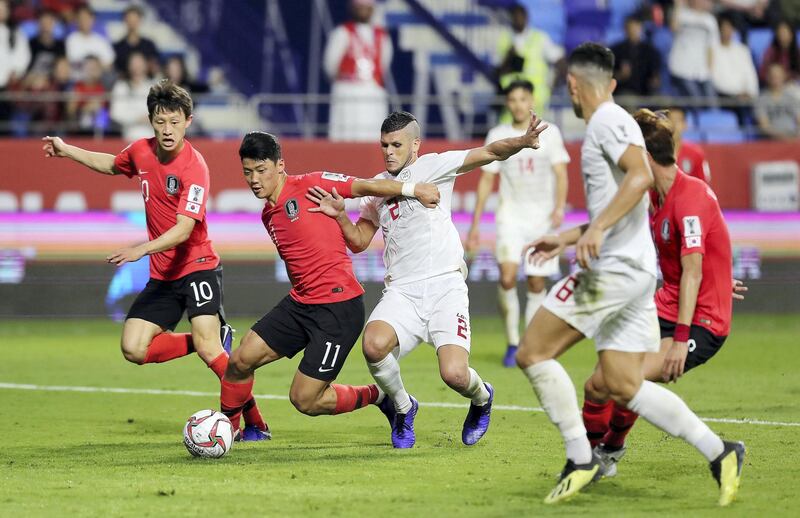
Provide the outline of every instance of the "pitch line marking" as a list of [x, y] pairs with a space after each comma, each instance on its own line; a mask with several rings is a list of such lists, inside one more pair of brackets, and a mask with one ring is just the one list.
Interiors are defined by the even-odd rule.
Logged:
[[[0, 389], [59, 392], [103, 393], [151, 395], [189, 396], [196, 397], [208, 397], [219, 398], [219, 392], [207, 392], [183, 390], [146, 389], [103, 387], [72, 386], [23, 384], [0, 382]], [[770, 421], [746, 418], [742, 419], [700, 417], [703, 421], [715, 423], [736, 424], [788, 427], [800, 427], [800, 422], [790, 422]], [[541, 407], [530, 407], [514, 405], [494, 405], [493, 410], [532, 412], [545, 412]], [[462, 409], [467, 405], [461, 404], [441, 402], [419, 402], [419, 406], [428, 407]], [[269, 394], [254, 395], [256, 399], [276, 400], [289, 400], [288, 396]]]

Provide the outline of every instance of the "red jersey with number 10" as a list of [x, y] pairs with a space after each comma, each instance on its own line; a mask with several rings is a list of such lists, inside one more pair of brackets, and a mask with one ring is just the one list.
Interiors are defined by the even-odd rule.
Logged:
[[320, 212], [309, 212], [308, 208], [317, 207], [317, 204], [307, 199], [306, 194], [310, 187], [318, 186], [331, 193], [334, 187], [341, 197], [352, 198], [352, 184], [355, 178], [339, 174], [326, 172], [313, 172], [305, 175], [288, 176], [275, 204], [266, 203], [262, 213], [262, 221], [285, 263], [292, 285], [290, 296], [297, 302], [308, 304], [320, 304], [340, 302], [357, 297], [364, 292], [353, 271], [352, 262], [346, 251], [346, 243], [341, 229], [334, 219]]
[[676, 323], [678, 316], [680, 281], [682, 273], [681, 259], [684, 255], [699, 253], [703, 255], [702, 278], [692, 323], [707, 329], [717, 336], [728, 336], [730, 329], [732, 306], [732, 253], [729, 233], [715, 194], [703, 181], [689, 176], [678, 169], [675, 180], [661, 207], [655, 205], [655, 212], [652, 219], [654, 237], [659, 257], [659, 264], [663, 277], [663, 286], [656, 292], [656, 301], [659, 317]]
[[127, 147], [114, 158], [114, 169], [130, 178], [135, 176], [139, 179], [145, 204], [145, 212], [149, 239], [154, 240], [176, 225], [178, 213], [194, 219], [196, 223], [188, 239], [172, 249], [152, 254], [150, 258], [150, 277], [159, 280], [175, 280], [197, 271], [215, 269], [220, 261], [209, 240], [205, 215], [210, 183], [209, 170], [202, 156], [185, 139], [183, 148], [175, 158], [166, 163], [160, 163], [156, 153], [157, 143], [155, 137], [136, 141]]

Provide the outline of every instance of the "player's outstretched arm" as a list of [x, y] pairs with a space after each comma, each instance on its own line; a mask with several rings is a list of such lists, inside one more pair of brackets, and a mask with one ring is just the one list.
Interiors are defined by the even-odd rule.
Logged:
[[477, 189], [476, 203], [472, 219], [472, 223], [468, 233], [466, 245], [466, 252], [470, 254], [476, 252], [479, 246], [479, 226], [483, 211], [487, 200], [494, 187], [495, 180], [498, 175], [492, 172], [484, 171], [481, 176]]
[[[703, 276], [702, 270], [703, 258], [702, 253], [691, 253], [681, 256], [681, 264], [682, 272], [680, 281], [677, 324], [673, 342], [666, 355], [662, 369], [662, 378], [665, 382], [676, 381], [684, 372], [685, 361], [688, 354], [688, 333], [695, 311], [699, 291]], [[682, 334], [678, 332], [682, 328]]]
[[353, 181], [351, 189], [353, 197], [374, 196], [387, 198], [399, 196], [404, 196], [418, 199], [425, 207], [432, 208], [436, 207], [440, 200], [440, 194], [437, 186], [429, 183], [418, 183], [408, 182], [402, 183], [394, 180], [382, 179], [366, 179]]
[[196, 223], [194, 219], [178, 213], [176, 224], [154, 240], [146, 242], [136, 246], [123, 248], [115, 251], [106, 258], [107, 262], [120, 266], [125, 263], [138, 261], [141, 257], [171, 249], [186, 241], [190, 236], [193, 229]]
[[47, 136], [42, 139], [44, 143], [43, 148], [46, 157], [65, 157], [71, 159], [100, 173], [111, 175], [119, 174], [114, 167], [115, 156], [107, 153], [93, 152], [71, 145], [66, 144], [60, 137], [55, 137]]
[[[331, 194], [320, 187], [312, 187], [306, 195], [307, 199], [319, 205], [319, 207], [310, 208], [309, 212], [320, 212], [336, 220], [342, 230], [348, 249], [355, 253], [359, 253], [366, 249], [377, 231], [378, 227], [369, 220], [361, 218], [354, 224], [349, 218], [345, 210], [345, 202], [343, 197], [339, 195], [334, 187]], [[393, 181], [389, 182], [398, 183]]]
[[618, 161], [619, 168], [626, 174], [617, 192], [608, 205], [590, 224], [576, 244], [576, 258], [581, 267], [588, 268], [591, 260], [599, 257], [600, 250], [604, 237], [604, 232], [615, 224], [638, 204], [653, 183], [653, 177], [643, 148], [635, 145], [629, 145]]
[[484, 146], [470, 150], [465, 159], [463, 164], [457, 171], [459, 174], [468, 172], [495, 161], [503, 161], [507, 159], [525, 148], [539, 149], [539, 136], [548, 126], [531, 111], [531, 118], [529, 126], [525, 134], [519, 137], [512, 137], [495, 141]]

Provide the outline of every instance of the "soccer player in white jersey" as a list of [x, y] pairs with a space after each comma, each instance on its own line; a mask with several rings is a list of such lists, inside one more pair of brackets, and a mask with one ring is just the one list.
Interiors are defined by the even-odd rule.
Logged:
[[582, 270], [561, 280], [553, 287], [525, 333], [516, 357], [518, 364], [528, 378], [549, 418], [558, 428], [565, 443], [567, 460], [557, 485], [545, 498], [545, 503], [555, 503], [570, 497], [602, 474], [598, 457], [592, 451], [582, 420], [572, 380], [556, 358], [585, 337], [594, 338], [605, 384], [613, 401], [632, 410], [658, 428], [691, 444], [709, 460], [712, 473], [720, 486], [720, 505], [728, 505], [736, 495], [745, 452], [743, 444], [724, 441], [707, 427], [678, 396], [663, 387], [644, 379], [642, 366], [645, 353], [659, 351], [659, 329], [654, 298], [656, 283], [656, 256], [649, 229], [647, 192], [654, 180], [647, 160], [642, 132], [633, 118], [613, 101], [612, 93], [617, 83], [612, 79], [614, 57], [609, 48], [586, 42], [575, 49], [568, 61], [568, 88], [576, 115], [587, 122], [587, 130], [581, 153], [581, 164], [590, 223], [532, 242], [534, 263], [553, 258], [569, 245], [576, 244], [577, 258]]
[[[496, 256], [500, 271], [498, 301], [504, 323], [508, 346], [502, 363], [507, 367], [514, 367], [517, 348], [519, 342], [520, 310], [517, 292], [517, 278], [524, 245], [560, 227], [563, 221], [568, 186], [567, 177], [567, 165], [570, 159], [558, 128], [548, 122], [548, 130], [540, 135], [540, 149], [525, 149], [504, 162], [496, 162], [485, 165], [478, 187], [476, 206], [466, 244], [467, 253], [474, 253], [479, 247], [479, 227], [485, 204], [500, 173], [499, 204], [496, 214], [497, 235]], [[487, 144], [504, 138], [522, 136], [527, 129], [534, 100], [533, 84], [528, 81], [520, 80], [511, 83], [505, 90], [506, 104], [514, 123], [498, 125], [490, 130], [486, 138]], [[546, 278], [559, 273], [558, 258], [554, 258], [540, 267], [527, 261], [523, 265], [527, 280], [527, 294], [525, 308], [526, 327], [546, 296]]]
[[421, 142], [419, 125], [412, 114], [405, 112], [394, 112], [387, 117], [381, 126], [381, 140], [386, 170], [375, 177], [401, 181], [412, 187], [421, 181], [436, 184], [442, 196], [438, 207], [429, 210], [410, 198], [410, 190], [402, 196], [389, 198], [369, 197], [362, 199], [360, 219], [354, 225], [346, 215], [342, 199], [335, 192], [332, 196], [320, 189], [310, 192], [309, 197], [320, 203], [325, 213], [336, 218], [342, 228], [348, 247], [355, 252], [364, 251], [380, 227], [384, 236], [385, 289], [382, 297], [370, 316], [364, 332], [363, 349], [372, 376], [385, 395], [377, 404], [390, 421], [394, 448], [410, 448], [415, 444], [414, 421], [418, 407], [417, 401], [408, 394], [402, 382], [398, 360], [424, 341], [432, 344], [436, 349], [441, 377], [446, 384], [472, 402], [462, 429], [462, 441], [468, 445], [475, 444], [488, 430], [494, 388], [482, 381], [475, 370], [469, 367], [470, 337], [469, 303], [462, 243], [451, 218], [451, 198], [456, 177], [496, 160], [504, 160], [524, 149], [538, 147], [540, 133], [547, 127], [534, 114], [526, 132], [521, 136], [503, 139], [480, 148], [417, 156]]

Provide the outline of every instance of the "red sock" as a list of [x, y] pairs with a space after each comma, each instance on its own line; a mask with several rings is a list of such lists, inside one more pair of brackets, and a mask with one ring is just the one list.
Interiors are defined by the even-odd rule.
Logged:
[[611, 416], [610, 425], [609, 429], [605, 434], [602, 441], [605, 445], [614, 448], [619, 448], [624, 445], [625, 439], [634, 423], [638, 419], [638, 414], [622, 406], [615, 404], [613, 408], [613, 412]]
[[227, 381], [223, 378], [221, 381], [221, 392], [220, 396], [221, 410], [230, 420], [235, 430], [239, 428], [240, 420], [244, 406], [251, 397], [252, 388], [255, 380], [252, 378], [242, 383], [234, 383]]
[[243, 408], [243, 415], [246, 426], [255, 426], [262, 430], [268, 430], [268, 427], [263, 418], [254, 398], [251, 393], [250, 399], [245, 404]]
[[221, 381], [223, 379], [225, 372], [227, 368], [229, 359], [227, 353], [222, 352], [207, 365], [218, 377]]
[[167, 332], [156, 335], [149, 345], [144, 359], [141, 364], [152, 363], [160, 363], [169, 361], [173, 359], [185, 356], [194, 351], [191, 334], [187, 333], [165, 333]]
[[332, 388], [335, 390], [337, 397], [336, 405], [332, 415], [350, 412], [366, 406], [376, 401], [379, 394], [377, 386], [373, 384], [364, 386], [354, 386], [348, 385], [332, 384]]
[[595, 447], [601, 441], [608, 430], [613, 408], [613, 401], [610, 400], [604, 403], [596, 403], [587, 399], [584, 401], [582, 414], [585, 427], [587, 431], [587, 437], [592, 447]]

